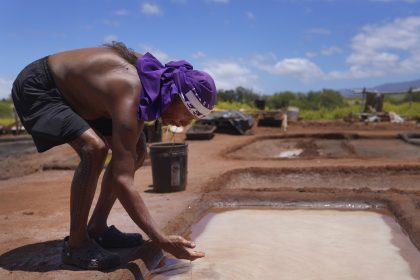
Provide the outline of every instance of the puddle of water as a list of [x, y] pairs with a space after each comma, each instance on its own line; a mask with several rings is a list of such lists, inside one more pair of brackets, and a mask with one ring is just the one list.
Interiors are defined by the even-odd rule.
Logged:
[[373, 158], [382, 157], [397, 160], [401, 160], [406, 159], [411, 160], [420, 158], [420, 148], [415, 145], [406, 143], [400, 139], [355, 139], [351, 140], [335, 139], [323, 139], [312, 137], [307, 138], [268, 139], [266, 139], [256, 141], [243, 147], [238, 150], [231, 153], [232, 156], [240, 158], [253, 158], [257, 159], [278, 158], [310, 158], [317, 157], [321, 158], [326, 157], [336, 158], [351, 157], [358, 157]]
[[355, 150], [360, 156], [367, 157], [383, 157], [397, 160], [408, 159], [416, 159], [420, 158], [420, 148], [415, 145], [409, 144], [399, 139], [359, 139], [350, 141], [350, 145], [354, 146]]
[[370, 211], [310, 210], [240, 209], [209, 214], [192, 227], [192, 238], [196, 241], [198, 248], [206, 253], [206, 257], [192, 262], [189, 266], [189, 262], [174, 260], [166, 266], [168, 270], [162, 269], [152, 277], [153, 280], [166, 279], [349, 279], [420, 279], [420, 253], [412, 244], [392, 217], [384, 214]]
[[288, 150], [280, 152], [276, 157], [279, 158], [295, 158], [299, 156], [303, 151], [303, 149], [291, 149], [293, 150]]
[[348, 147], [345, 145], [346, 141], [345, 140], [323, 139], [317, 139], [315, 142], [318, 148], [319, 155], [322, 157], [347, 157], [351, 155], [352, 155], [352, 151], [350, 151]]
[[367, 188], [373, 190], [386, 190], [391, 189], [419, 191], [420, 173], [414, 170], [409, 172], [387, 170], [380, 170], [373, 172], [360, 171], [355, 170], [349, 173], [338, 171], [321, 172], [304, 170], [290, 173], [279, 171], [278, 173], [266, 174], [262, 175], [257, 172], [245, 172], [230, 177], [224, 184], [225, 189], [261, 189], [261, 185], [268, 189], [272, 189], [291, 188], [295, 189], [310, 188], [327, 188], [350, 189], [360, 189]]

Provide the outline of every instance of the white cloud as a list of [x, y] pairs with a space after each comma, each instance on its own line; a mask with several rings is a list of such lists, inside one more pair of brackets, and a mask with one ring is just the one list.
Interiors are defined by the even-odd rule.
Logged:
[[203, 70], [209, 73], [215, 81], [217, 89], [233, 89], [239, 86], [254, 89], [256, 88], [255, 83], [259, 78], [254, 74], [246, 67], [237, 62], [233, 61], [212, 61], [206, 63]]
[[347, 59], [347, 63], [354, 65], [360, 65], [358, 66], [364, 65], [378, 67], [385, 66], [389, 67], [391, 66], [395, 66], [399, 59], [399, 56], [391, 53], [374, 51], [370, 49], [365, 50], [357, 52], [350, 55]]
[[125, 9], [119, 9], [118, 11], [117, 9], [114, 13], [115, 15], [120, 16], [125, 16], [129, 14], [129, 11]]
[[392, 22], [381, 25], [370, 25], [363, 27], [361, 32], [352, 38], [352, 53], [348, 56], [346, 62], [352, 67], [349, 69], [358, 69], [357, 73], [363, 72], [368, 77], [370, 72], [374, 76], [395, 73], [415, 73], [420, 71], [420, 17], [407, 17], [409, 18], [397, 19]]
[[[313, 62], [306, 58], [285, 58], [280, 60], [273, 54], [259, 54], [254, 57], [251, 61], [251, 65], [252, 65], [259, 69], [272, 75], [283, 76], [289, 76], [297, 78], [305, 82], [315, 79], [322, 79], [325, 75], [321, 69]], [[308, 53], [311, 55], [316, 55], [316, 53]]]
[[110, 34], [108, 36], [107, 34], [104, 38], [104, 42], [107, 43], [111, 43], [113, 41], [118, 41], [118, 37], [116, 35]]
[[246, 14], [245, 15], [248, 19], [253, 20], [255, 19], [255, 16], [252, 12], [248, 11], [244, 13]]
[[[318, 65], [310, 59], [319, 55], [330, 55], [343, 53], [343, 49], [336, 46], [332, 46], [322, 49], [318, 52], [309, 51], [305, 53], [306, 57], [287, 57], [279, 59], [273, 54], [260, 54], [253, 57], [250, 61], [249, 65], [272, 75], [295, 77], [304, 82], [308, 82], [316, 80], [322, 80], [353, 79], [389, 76], [397, 74], [405, 74], [418, 75], [420, 72], [420, 17], [407, 17], [383, 24], [364, 26], [359, 33], [354, 36], [351, 41], [351, 51], [345, 60], [349, 66], [347, 69], [339, 70], [325, 71]], [[311, 30], [312, 33], [327, 34], [329, 33], [321, 30]]]
[[330, 55], [342, 53], [344, 51], [340, 48], [335, 46], [330, 46], [332, 47], [326, 47], [322, 49], [321, 49], [319, 53], [314, 51], [309, 51], [305, 53], [305, 56], [309, 58], [313, 58], [318, 56], [319, 55], [329, 56]]
[[390, 48], [395, 49], [408, 50], [414, 47], [418, 47], [420, 35], [419, 31], [420, 27], [420, 17], [409, 17], [404, 19], [395, 19], [392, 23], [381, 25], [368, 25], [362, 28], [362, 32], [355, 36], [352, 41], [352, 46], [354, 50], [361, 51], [366, 48], [371, 50], [380, 49], [385, 49]]
[[11, 97], [10, 96], [11, 91], [13, 82], [13, 80], [1, 77], [0, 78], [0, 99], [7, 98]]
[[[290, 75], [298, 77], [303, 80], [318, 79], [328, 80], [347, 79], [353, 79], [377, 77], [382, 77], [395, 74], [416, 74], [420, 72], [420, 17], [409, 17], [405, 18], [397, 19], [389, 23], [374, 25], [369, 25], [362, 27], [361, 31], [352, 38], [351, 43], [351, 53], [347, 56], [346, 61], [349, 66], [348, 70], [336, 70], [328, 72], [324, 72], [315, 64], [308, 60], [300, 58], [287, 58], [277, 62], [274, 66], [266, 64], [259, 68], [270, 73], [280, 75]], [[341, 48], [334, 46], [320, 50], [322, 55], [329, 55], [342, 52]], [[307, 52], [306, 57], [313, 57], [317, 53]]]
[[348, 70], [344, 71], [331, 71], [325, 74], [323, 78], [324, 80], [328, 80], [349, 79], [357, 79], [375, 77], [379, 77], [384, 75], [383, 71], [377, 70], [367, 70], [362, 67], [358, 66], [351, 66]]
[[309, 60], [305, 58], [287, 58], [277, 62], [272, 68], [272, 73], [282, 75], [287, 75], [296, 77], [301, 79], [305, 81], [310, 80], [316, 78], [321, 78], [323, 75], [323, 73], [319, 67], [315, 64]]
[[[315, 63], [310, 60], [306, 58], [298, 57], [290, 58], [286, 58], [279, 60], [275, 55], [271, 54], [260, 54], [255, 56], [251, 61], [251, 65], [259, 69], [272, 75], [289, 77], [293, 77], [298, 79], [304, 82], [308, 82], [313, 81], [319, 79], [326, 79], [327, 74], [322, 71]], [[316, 53], [309, 53], [309, 55], [316, 55]], [[308, 56], [308, 52], [306, 55]]]
[[161, 14], [161, 10], [159, 6], [157, 4], [147, 3], [147, 2], [142, 4], [141, 10], [144, 14], [153, 15], [157, 15]]

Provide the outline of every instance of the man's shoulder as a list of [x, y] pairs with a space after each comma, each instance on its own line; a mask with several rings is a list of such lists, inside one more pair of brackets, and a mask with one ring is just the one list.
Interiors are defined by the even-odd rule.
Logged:
[[106, 75], [106, 77], [103, 77], [103, 81], [104, 85], [109, 92], [112, 96], [119, 100], [124, 100], [130, 104], [129, 100], [136, 100], [139, 98], [141, 89], [141, 82], [137, 72], [136, 68], [130, 65], [126, 65], [123, 67], [117, 67]]

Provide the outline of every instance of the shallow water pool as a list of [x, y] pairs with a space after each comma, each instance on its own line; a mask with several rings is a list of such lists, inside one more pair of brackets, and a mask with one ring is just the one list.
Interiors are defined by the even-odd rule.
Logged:
[[420, 148], [415, 145], [407, 143], [399, 139], [325, 139], [313, 137], [295, 138], [265, 139], [258, 140], [229, 153], [229, 156], [240, 159], [281, 159], [296, 158], [300, 159], [311, 158], [346, 158], [350, 157], [363, 158], [385, 158], [395, 160], [411, 160], [420, 159]]
[[211, 212], [191, 228], [191, 236], [198, 245], [197, 249], [205, 251], [207, 257], [191, 262], [166, 258], [161, 267], [155, 270], [152, 279], [325, 279], [420, 279], [420, 254], [392, 217], [384, 213], [370, 211], [314, 210], [243, 209]]

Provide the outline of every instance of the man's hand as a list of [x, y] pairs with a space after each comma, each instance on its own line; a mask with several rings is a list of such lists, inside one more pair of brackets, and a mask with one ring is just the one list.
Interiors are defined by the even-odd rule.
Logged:
[[192, 242], [187, 240], [180, 236], [172, 235], [167, 238], [164, 242], [160, 243], [160, 247], [164, 250], [171, 254], [175, 257], [179, 259], [185, 259], [193, 261], [194, 260], [198, 258], [201, 258], [205, 256], [204, 252], [195, 251], [191, 250], [191, 249], [195, 248], [195, 244]]

